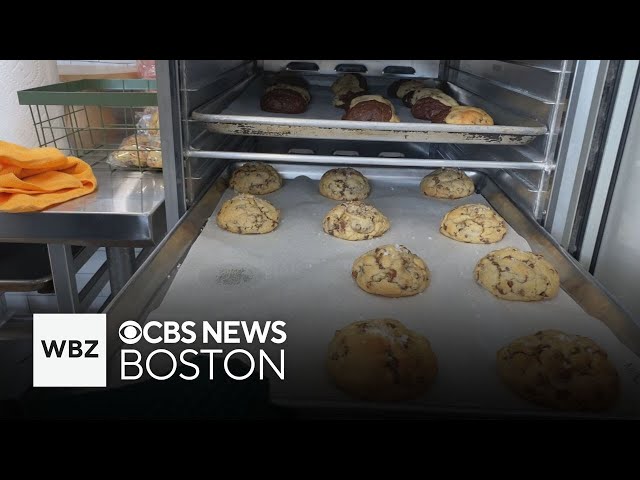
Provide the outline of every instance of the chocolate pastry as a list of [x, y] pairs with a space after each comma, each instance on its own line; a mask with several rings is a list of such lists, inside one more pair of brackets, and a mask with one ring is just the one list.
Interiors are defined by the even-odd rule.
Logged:
[[437, 99], [442, 103], [450, 107], [459, 106], [459, 103], [453, 98], [436, 88], [420, 88], [410, 92], [403, 97], [403, 101], [407, 107], [411, 108], [418, 100], [429, 97]]
[[308, 82], [302, 77], [298, 75], [294, 74], [290, 72], [280, 72], [271, 79], [270, 85], [283, 84], [294, 86], [308, 90], [309, 86]]
[[378, 95], [362, 95], [352, 100], [349, 108], [343, 117], [343, 120], [362, 121], [387, 122], [400, 122], [395, 113], [395, 110], [390, 101]]
[[444, 104], [435, 98], [431, 97], [426, 97], [418, 100], [411, 109], [412, 115], [416, 118], [424, 120], [428, 120], [435, 123], [444, 123], [445, 118], [449, 114], [451, 107]]
[[310, 96], [307, 90], [302, 87], [281, 83], [268, 87], [261, 100], [261, 110], [276, 113], [299, 114], [305, 111], [310, 100]]
[[420, 80], [401, 79], [394, 82], [388, 87], [387, 92], [389, 97], [394, 98], [401, 98], [401, 99], [409, 93], [417, 89], [424, 87], [424, 82]]
[[337, 79], [330, 88], [335, 95], [333, 102], [334, 107], [347, 109], [354, 98], [367, 94], [367, 84], [366, 80], [362, 75], [356, 74], [347, 74]]

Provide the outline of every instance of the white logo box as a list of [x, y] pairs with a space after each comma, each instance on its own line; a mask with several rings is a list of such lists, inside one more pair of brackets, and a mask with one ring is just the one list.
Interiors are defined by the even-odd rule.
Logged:
[[33, 325], [33, 387], [106, 387], [106, 314], [34, 314]]

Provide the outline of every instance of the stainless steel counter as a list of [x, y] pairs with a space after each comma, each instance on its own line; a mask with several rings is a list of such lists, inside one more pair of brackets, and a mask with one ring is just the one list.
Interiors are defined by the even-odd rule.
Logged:
[[121, 246], [131, 247], [151, 245], [158, 242], [166, 229], [164, 210], [164, 186], [162, 172], [110, 171], [108, 165], [102, 163], [93, 166], [98, 183], [98, 191], [51, 208], [43, 212], [18, 214], [0, 213], [0, 242], [61, 243], [76, 245]]
[[[50, 262], [60, 314], [85, 310], [109, 278], [113, 296], [121, 289], [150, 249], [142, 256], [136, 257], [134, 247], [151, 247], [160, 242], [166, 230], [164, 184], [162, 172], [146, 172], [119, 170], [112, 171], [107, 163], [99, 162], [92, 165], [98, 184], [97, 192], [64, 203], [41, 212], [16, 214], [0, 213], [0, 242], [37, 243], [48, 244]], [[71, 245], [107, 247], [107, 263], [82, 290], [78, 291], [75, 275], [79, 267], [76, 263], [71, 249]]]

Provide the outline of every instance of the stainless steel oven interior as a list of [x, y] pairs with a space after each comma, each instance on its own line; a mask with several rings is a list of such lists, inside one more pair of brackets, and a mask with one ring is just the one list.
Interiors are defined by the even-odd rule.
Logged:
[[[170, 233], [107, 310], [114, 325], [127, 318], [144, 316], [159, 301], [180, 261], [215, 208], [224, 188], [224, 178], [237, 162], [259, 160], [285, 165], [301, 172], [316, 165], [354, 165], [375, 167], [428, 169], [443, 166], [458, 167], [475, 173], [479, 190], [500, 213], [514, 220], [514, 227], [536, 249], [554, 257], [561, 264], [563, 287], [588, 311], [605, 322], [634, 352], [640, 353], [640, 336], [633, 320], [575, 260], [586, 220], [586, 201], [594, 176], [593, 165], [601, 150], [622, 61], [533, 60], [356, 60], [182, 60], [157, 63], [158, 91], [163, 147], [167, 222]], [[381, 89], [398, 78], [427, 78], [463, 104], [479, 106], [492, 114], [497, 127], [484, 135], [465, 128], [401, 124], [397, 127], [346, 127], [337, 117], [286, 119], [262, 114], [256, 96], [264, 79], [284, 69], [303, 75], [314, 88], [330, 85], [340, 72], [358, 72], [366, 76], [372, 89]]]

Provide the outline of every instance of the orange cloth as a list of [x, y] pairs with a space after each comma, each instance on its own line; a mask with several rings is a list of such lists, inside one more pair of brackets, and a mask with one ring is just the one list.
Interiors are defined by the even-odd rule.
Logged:
[[0, 141], [0, 212], [9, 212], [14, 213], [40, 211], [57, 204], [94, 192], [97, 187], [97, 181], [90, 166], [86, 162], [74, 157], [66, 157], [59, 149], [49, 147], [29, 149], [15, 144]]

